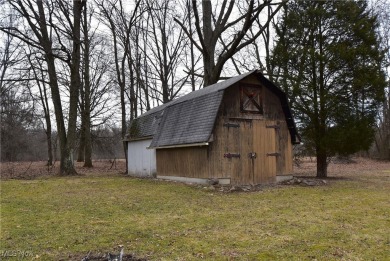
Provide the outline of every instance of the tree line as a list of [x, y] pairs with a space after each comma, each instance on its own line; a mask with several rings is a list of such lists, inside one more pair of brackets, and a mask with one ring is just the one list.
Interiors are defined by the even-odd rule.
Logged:
[[[49, 160], [48, 155], [47, 136], [45, 131], [40, 125], [36, 126], [31, 125], [26, 129], [26, 125], [22, 125], [17, 121], [8, 122], [10, 118], [2, 120], [6, 130], [12, 128], [13, 131], [5, 132], [2, 133], [1, 141], [2, 145], [1, 162], [35, 161], [39, 161], [46, 162], [48, 167], [57, 165], [60, 157], [60, 152], [57, 141], [57, 132], [53, 131], [51, 135], [52, 143], [50, 148], [51, 152], [51, 157]], [[102, 126], [92, 129], [91, 133], [92, 153], [93, 160], [107, 160], [124, 159], [124, 153], [122, 147], [121, 129], [117, 127]], [[78, 151], [81, 147], [78, 139], [74, 153], [75, 160], [79, 155]], [[32, 122], [39, 122], [38, 116], [33, 116], [37, 119], [33, 119]]]
[[[389, 29], [387, 24], [389, 3], [377, 0], [377, 8], [370, 7], [366, 1], [349, 1], [225, 0], [216, 2], [189, 0], [174, 1], [170, 0], [89, 0], [59, 1], [6, 0], [1, 3], [2, 60], [0, 73], [3, 156], [7, 135], [17, 133], [17, 126], [26, 131], [36, 130], [38, 124], [46, 133], [48, 164], [53, 162], [53, 146], [58, 145], [61, 175], [77, 174], [74, 168], [74, 155], [88, 167], [92, 167], [93, 143], [94, 130], [120, 125], [120, 138], [125, 139], [128, 123], [142, 113], [185, 93], [214, 83], [231, 75], [255, 69], [259, 69], [286, 90], [305, 144], [319, 158], [319, 175], [326, 175], [327, 159], [336, 154], [349, 154], [368, 147], [374, 142], [383, 157], [390, 157], [389, 110], [388, 76], [389, 59]], [[361, 146], [349, 146], [357, 139], [363, 142]], [[122, 146], [126, 156], [126, 144]], [[53, 132], [57, 142], [53, 142]], [[354, 130], [347, 134], [346, 129]]]

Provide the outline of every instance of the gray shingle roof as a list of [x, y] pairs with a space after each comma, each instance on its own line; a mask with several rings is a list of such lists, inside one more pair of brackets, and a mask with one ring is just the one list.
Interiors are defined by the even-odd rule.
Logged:
[[135, 119], [130, 123], [130, 127], [128, 131], [128, 134], [126, 138], [129, 140], [134, 140], [146, 138], [154, 136], [157, 130], [157, 128], [162, 117], [163, 111], [164, 110], [158, 110], [154, 112], [144, 116], [140, 116], [139, 118]]
[[127, 137], [127, 140], [134, 140], [153, 137], [153, 141], [150, 147], [186, 144], [197, 142], [207, 142], [211, 134], [217, 112], [224, 92], [220, 92], [254, 72], [248, 72], [248, 73], [240, 75], [193, 92], [150, 110], [131, 122]]
[[299, 139], [296, 130], [294, 121], [287, 103], [287, 98], [283, 91], [268, 80], [260, 73], [256, 71], [252, 71], [245, 74], [240, 75], [193, 92], [174, 100], [170, 102], [154, 108], [143, 114], [131, 123], [127, 138], [129, 140], [134, 140], [146, 138], [153, 138], [152, 142], [150, 146], [155, 148], [167, 146], [200, 143], [208, 142], [212, 133], [215, 121], [223, 96], [224, 90], [248, 76], [254, 73], [258, 74], [259, 78], [264, 84], [280, 98], [291, 136], [293, 142]]
[[223, 95], [223, 92], [219, 91], [217, 92], [213, 92], [207, 95], [200, 96], [186, 101], [174, 104], [165, 108], [163, 117], [160, 123], [159, 130], [154, 137], [150, 147], [160, 147], [173, 145], [186, 144], [200, 143], [208, 141], [213, 130], [214, 124]]

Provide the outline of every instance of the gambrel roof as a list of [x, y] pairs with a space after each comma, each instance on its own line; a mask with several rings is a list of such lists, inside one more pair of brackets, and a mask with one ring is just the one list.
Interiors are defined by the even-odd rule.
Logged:
[[167, 103], [152, 109], [132, 121], [128, 132], [127, 141], [152, 138], [150, 148], [158, 148], [172, 146], [207, 143], [210, 140], [219, 108], [223, 98], [224, 90], [247, 77], [251, 75], [256, 75], [261, 83], [279, 97], [290, 133], [293, 143], [299, 143], [299, 139], [285, 93], [266, 78], [259, 71], [253, 71], [240, 75], [193, 92]]

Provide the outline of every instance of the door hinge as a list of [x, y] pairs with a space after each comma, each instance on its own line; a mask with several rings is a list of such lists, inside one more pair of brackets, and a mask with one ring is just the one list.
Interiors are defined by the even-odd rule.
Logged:
[[229, 127], [227, 128], [231, 127], [238, 128], [241, 126], [239, 124], [235, 123], [224, 123], [223, 126], [225, 127]]
[[279, 128], [280, 130], [280, 125], [266, 125], [266, 128], [273, 128], [278, 130]]
[[224, 156], [224, 158], [240, 158], [240, 153], [225, 153]]
[[282, 155], [278, 152], [273, 152], [275, 153], [267, 153], [267, 156], [278, 156]]

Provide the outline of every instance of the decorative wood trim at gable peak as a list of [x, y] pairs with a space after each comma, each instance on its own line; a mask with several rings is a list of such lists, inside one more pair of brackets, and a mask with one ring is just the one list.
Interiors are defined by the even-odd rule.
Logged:
[[260, 115], [264, 114], [263, 101], [263, 88], [261, 85], [253, 84], [242, 83], [240, 86], [240, 109], [241, 113], [262, 114]]

